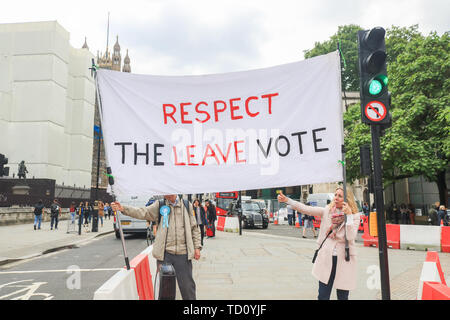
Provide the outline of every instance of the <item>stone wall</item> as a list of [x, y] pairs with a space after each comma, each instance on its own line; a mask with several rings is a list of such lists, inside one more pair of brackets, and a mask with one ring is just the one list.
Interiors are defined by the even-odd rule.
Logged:
[[[20, 207], [16, 208], [12, 207], [13, 208], [0, 208], [0, 226], [33, 223], [34, 221], [34, 208], [30, 207]], [[61, 216], [58, 221], [67, 220], [70, 218], [69, 208], [62, 208]], [[43, 222], [50, 222], [50, 209], [45, 207], [45, 212], [43, 216]]]

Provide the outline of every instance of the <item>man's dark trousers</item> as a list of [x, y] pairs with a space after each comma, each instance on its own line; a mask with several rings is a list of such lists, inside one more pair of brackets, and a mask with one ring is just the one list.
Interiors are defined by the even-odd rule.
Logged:
[[[180, 255], [176, 255], [165, 252], [164, 261], [173, 265], [175, 270], [178, 286], [183, 300], [196, 300], [196, 286], [192, 274], [192, 261], [187, 259], [187, 254]], [[158, 270], [163, 262], [158, 260]]]
[[53, 225], [55, 225], [55, 229], [57, 229], [58, 223], [58, 216], [51, 216], [51, 229], [53, 229]]

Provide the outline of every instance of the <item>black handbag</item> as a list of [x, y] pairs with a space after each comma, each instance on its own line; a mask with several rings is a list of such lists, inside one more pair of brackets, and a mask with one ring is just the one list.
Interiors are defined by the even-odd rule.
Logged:
[[318, 249], [316, 250], [315, 251], [312, 261], [313, 265], [314, 264], [317, 257], [319, 251], [323, 245], [325, 241], [332, 232], [333, 231], [330, 231], [325, 238]]

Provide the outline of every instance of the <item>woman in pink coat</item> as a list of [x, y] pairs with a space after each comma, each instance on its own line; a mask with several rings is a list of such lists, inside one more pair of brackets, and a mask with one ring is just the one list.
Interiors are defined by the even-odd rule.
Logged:
[[[318, 240], [317, 242], [319, 246], [323, 243], [322, 247], [319, 251], [315, 262], [313, 266], [312, 274], [319, 282], [319, 300], [329, 300], [333, 286], [337, 289], [337, 298], [340, 300], [348, 300], [349, 291], [356, 288], [357, 270], [356, 250], [354, 245], [358, 230], [360, 219], [357, 207], [353, 195], [350, 190], [347, 194], [348, 203], [344, 202], [344, 193], [342, 187], [337, 187], [333, 200], [326, 208], [308, 206], [288, 198], [281, 193], [278, 196], [278, 202], [285, 202], [290, 205], [296, 210], [304, 214], [321, 217], [321, 223]], [[349, 261], [345, 261], [345, 234], [347, 238], [349, 246]]]

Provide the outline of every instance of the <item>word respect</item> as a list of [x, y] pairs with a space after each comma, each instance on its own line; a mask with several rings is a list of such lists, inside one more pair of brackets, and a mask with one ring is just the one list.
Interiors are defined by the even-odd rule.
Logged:
[[224, 120], [227, 112], [231, 120], [236, 120], [243, 119], [244, 115], [245, 114], [251, 118], [259, 116], [265, 106], [267, 109], [267, 114], [272, 114], [272, 99], [280, 94], [276, 93], [270, 93], [259, 96], [251, 96], [244, 99], [240, 98], [233, 98], [225, 101], [223, 100], [216, 100], [209, 104], [204, 101], [196, 102], [198, 103], [186, 102], [180, 103], [176, 105], [174, 104], [166, 103], [162, 105], [164, 124], [178, 123], [179, 122], [183, 124], [191, 124], [195, 121], [200, 123], [204, 123], [210, 121], [219, 122], [219, 114]]

